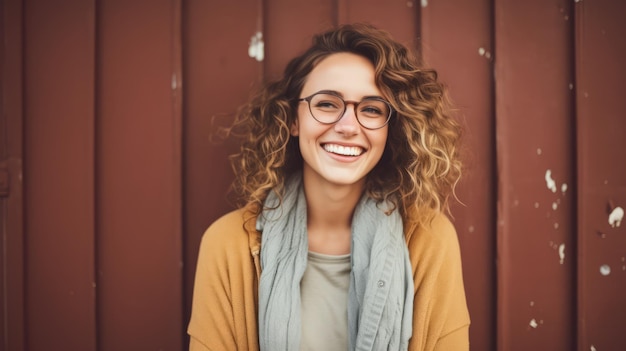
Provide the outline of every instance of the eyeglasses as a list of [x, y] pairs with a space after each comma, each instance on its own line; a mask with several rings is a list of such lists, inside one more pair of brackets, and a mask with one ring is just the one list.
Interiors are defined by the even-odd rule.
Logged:
[[382, 128], [388, 123], [393, 112], [393, 109], [387, 101], [377, 97], [367, 97], [360, 101], [347, 101], [334, 92], [326, 91], [320, 91], [307, 97], [298, 99], [298, 101], [307, 101], [310, 112], [313, 118], [320, 123], [325, 124], [332, 124], [337, 122], [344, 116], [348, 104], [353, 104], [356, 118], [360, 125], [367, 129], [373, 130]]

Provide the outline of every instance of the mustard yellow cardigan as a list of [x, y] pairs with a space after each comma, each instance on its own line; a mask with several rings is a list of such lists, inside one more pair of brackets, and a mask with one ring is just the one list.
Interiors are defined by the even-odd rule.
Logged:
[[[191, 319], [188, 328], [190, 339], [190, 351], [229, 351], [239, 350], [258, 351], [257, 314], [258, 292], [257, 288], [260, 274], [259, 256], [261, 239], [259, 232], [244, 230], [243, 211], [237, 210], [225, 215], [210, 226], [204, 234], [200, 247], [194, 287]], [[413, 335], [409, 344], [409, 351], [454, 351], [469, 350], [469, 340], [468, 331], [470, 322], [462, 276], [460, 251], [454, 227], [443, 214], [438, 214], [430, 226], [406, 231], [405, 235], [412, 264], [415, 288], [413, 322]]]

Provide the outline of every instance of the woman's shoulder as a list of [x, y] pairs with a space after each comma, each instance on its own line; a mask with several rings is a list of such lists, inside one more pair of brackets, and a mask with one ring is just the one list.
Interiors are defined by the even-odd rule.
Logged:
[[202, 246], [220, 247], [220, 249], [246, 246], [249, 247], [251, 242], [256, 241], [257, 232], [253, 230], [246, 230], [250, 223], [254, 226], [255, 219], [247, 215], [243, 209], [237, 209], [225, 214], [212, 223], [205, 232], [202, 238]]
[[443, 212], [435, 212], [430, 214], [423, 224], [409, 224], [406, 233], [405, 233], [408, 243], [417, 242], [421, 243], [428, 242], [435, 244], [446, 245], [452, 243], [456, 243], [458, 240], [456, 231], [454, 226], [448, 217]]
[[457, 234], [454, 226], [448, 217], [444, 213], [438, 212], [432, 215], [424, 224], [409, 226], [405, 232], [407, 245], [411, 259], [415, 263], [420, 262], [422, 263], [429, 262], [436, 265], [442, 264], [446, 261], [460, 261], [460, 249]]

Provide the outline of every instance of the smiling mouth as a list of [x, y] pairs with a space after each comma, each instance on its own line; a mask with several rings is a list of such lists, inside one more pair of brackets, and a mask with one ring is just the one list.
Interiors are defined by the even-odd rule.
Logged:
[[345, 146], [333, 144], [324, 144], [323, 147], [325, 151], [335, 154], [345, 156], [359, 156], [365, 151], [363, 148], [356, 146]]

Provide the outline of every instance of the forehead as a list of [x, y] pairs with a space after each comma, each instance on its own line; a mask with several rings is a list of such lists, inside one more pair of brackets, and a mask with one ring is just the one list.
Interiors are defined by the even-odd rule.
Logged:
[[336, 53], [328, 56], [318, 63], [308, 75], [302, 90], [302, 95], [306, 96], [321, 90], [331, 90], [336, 91], [341, 94], [346, 98], [359, 98], [364, 96], [381, 95], [379, 90], [375, 83], [375, 72], [373, 64], [367, 59], [361, 56], [350, 53]]

